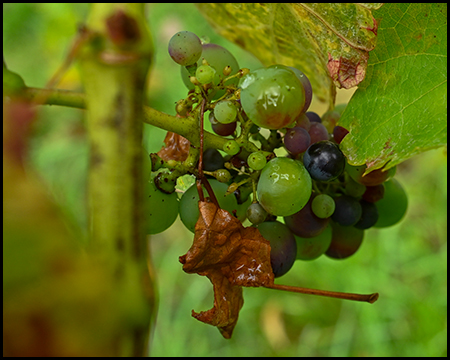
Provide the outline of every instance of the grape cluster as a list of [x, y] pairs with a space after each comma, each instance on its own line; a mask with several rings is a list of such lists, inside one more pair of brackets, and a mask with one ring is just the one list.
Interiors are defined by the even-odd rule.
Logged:
[[[407, 209], [407, 196], [399, 182], [393, 178], [396, 169], [379, 169], [366, 174], [367, 165], [351, 166], [340, 148], [340, 143], [349, 132], [337, 124], [346, 105], [339, 105], [321, 116], [308, 110], [313, 92], [307, 76], [299, 69], [282, 65], [275, 65], [251, 71], [241, 67], [230, 52], [217, 44], [202, 44], [196, 35], [185, 30], [174, 35], [169, 43], [169, 54], [181, 67], [181, 76], [188, 90], [188, 96], [175, 104], [178, 117], [203, 116], [210, 121], [212, 130], [225, 140], [218, 149], [210, 148], [203, 153], [203, 168], [220, 206], [243, 222], [247, 221], [258, 228], [265, 239], [271, 242], [271, 266], [276, 277], [285, 274], [292, 266], [295, 260], [313, 260], [324, 254], [330, 258], [343, 259], [355, 253], [361, 245], [366, 230], [372, 227], [388, 227], [400, 221]], [[152, 176], [147, 188], [152, 209], [157, 209], [157, 213], [151, 213], [148, 232], [152, 234], [160, 232], [172, 225], [178, 212], [184, 225], [193, 232], [199, 216], [198, 205], [199, 197], [196, 186], [183, 186], [189, 177], [194, 184], [198, 163], [171, 160], [165, 161], [152, 153]], [[174, 204], [178, 205], [178, 211], [174, 210]]]

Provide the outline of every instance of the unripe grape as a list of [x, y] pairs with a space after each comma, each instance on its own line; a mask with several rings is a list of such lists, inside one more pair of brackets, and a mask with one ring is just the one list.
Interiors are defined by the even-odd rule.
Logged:
[[171, 57], [175, 62], [183, 66], [191, 65], [195, 63], [199, 60], [202, 53], [202, 46], [200, 40], [197, 35], [191, 32], [187, 31], [182, 31], [175, 34], [169, 41], [168, 50]]
[[197, 68], [196, 73], [196, 77], [198, 81], [202, 84], [207, 84], [211, 83], [214, 79], [216, 71], [211, 66], [207, 65], [202, 65]]
[[234, 140], [228, 140], [223, 146], [223, 151], [224, 151], [229, 155], [235, 155], [240, 152], [240, 147], [238, 143]]
[[226, 124], [231, 123], [236, 121], [237, 111], [236, 107], [233, 103], [232, 101], [225, 100], [219, 102], [215, 105], [214, 112], [214, 116], [217, 121], [223, 124]]
[[258, 151], [250, 154], [247, 159], [247, 163], [250, 168], [257, 171], [263, 169], [267, 162], [266, 157], [263, 152]]

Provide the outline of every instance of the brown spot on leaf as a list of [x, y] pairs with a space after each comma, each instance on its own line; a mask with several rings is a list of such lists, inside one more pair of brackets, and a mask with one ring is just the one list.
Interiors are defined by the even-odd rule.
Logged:
[[329, 58], [327, 66], [329, 73], [335, 84], [339, 88], [343, 88], [348, 89], [353, 87], [357, 85], [364, 79], [365, 75], [365, 70], [367, 62], [368, 56], [362, 56], [361, 58], [363, 62], [354, 63], [351, 59], [348, 59], [341, 57], [338, 59], [333, 59], [329, 53], [328, 56]]

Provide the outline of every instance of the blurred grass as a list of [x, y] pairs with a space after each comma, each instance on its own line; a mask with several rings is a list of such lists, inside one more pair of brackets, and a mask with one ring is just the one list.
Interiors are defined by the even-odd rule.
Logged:
[[[409, 196], [409, 208], [405, 219], [398, 225], [385, 229], [367, 230], [363, 246], [355, 255], [341, 262], [323, 257], [311, 262], [297, 262], [289, 273], [279, 279], [279, 283], [331, 290], [363, 293], [380, 292], [380, 299], [374, 305], [362, 304], [258, 288], [244, 288], [244, 305], [232, 339], [224, 340], [217, 330], [192, 318], [191, 310], [201, 311], [213, 306], [212, 286], [206, 278], [183, 273], [177, 258], [191, 246], [193, 236], [179, 221], [167, 231], [151, 238], [151, 249], [158, 282], [160, 302], [151, 355], [162, 356], [447, 356], [447, 158], [444, 150], [438, 149], [420, 155], [400, 165], [396, 177], [404, 186]], [[82, 22], [88, 11], [88, 4], [17, 4], [3, 4], [3, 39], [5, 60], [10, 69], [22, 75], [27, 85], [42, 88], [61, 63], [70, 46], [78, 24]], [[31, 163], [49, 183], [49, 189], [63, 206], [68, 218], [74, 226], [86, 228], [86, 215], [84, 202], [87, 150], [83, 121], [83, 111], [58, 107], [42, 107], [31, 145]], [[148, 4], [148, 18], [156, 46], [156, 56], [149, 82], [148, 104], [159, 110], [173, 114], [175, 102], [186, 95], [186, 90], [178, 74], [179, 68], [167, 54], [167, 42], [176, 31], [188, 30], [210, 38], [211, 42], [223, 45], [235, 55], [241, 67], [258, 68], [259, 61], [215, 34], [191, 4]], [[165, 132], [146, 125], [145, 145], [150, 152], [159, 150]], [[72, 66], [58, 87], [80, 91], [77, 66]], [[314, 100], [311, 109], [321, 114], [327, 109]], [[353, 91], [341, 91], [337, 102], [345, 102]]]

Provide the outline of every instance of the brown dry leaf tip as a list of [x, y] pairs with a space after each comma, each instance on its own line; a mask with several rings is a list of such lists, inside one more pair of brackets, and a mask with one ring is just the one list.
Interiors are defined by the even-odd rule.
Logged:
[[164, 145], [158, 153], [157, 153], [159, 157], [166, 161], [170, 160], [181, 161], [185, 161], [189, 153], [190, 143], [187, 139], [175, 133], [171, 132], [167, 132], [166, 136], [164, 140], [165, 146]]
[[242, 226], [241, 222], [226, 211], [209, 202], [199, 202], [200, 216], [195, 228], [195, 235], [193, 245], [185, 255], [179, 257], [179, 261], [183, 264], [183, 270], [188, 273], [197, 273], [210, 279], [214, 288], [214, 305], [212, 309], [198, 313], [193, 310], [192, 315], [201, 321], [218, 327], [224, 338], [230, 338], [238, 319], [239, 311], [243, 304], [242, 286], [252, 287], [269, 286], [274, 283], [274, 277], [270, 263], [270, 243], [264, 239], [257, 229], [250, 227], [246, 228]]

